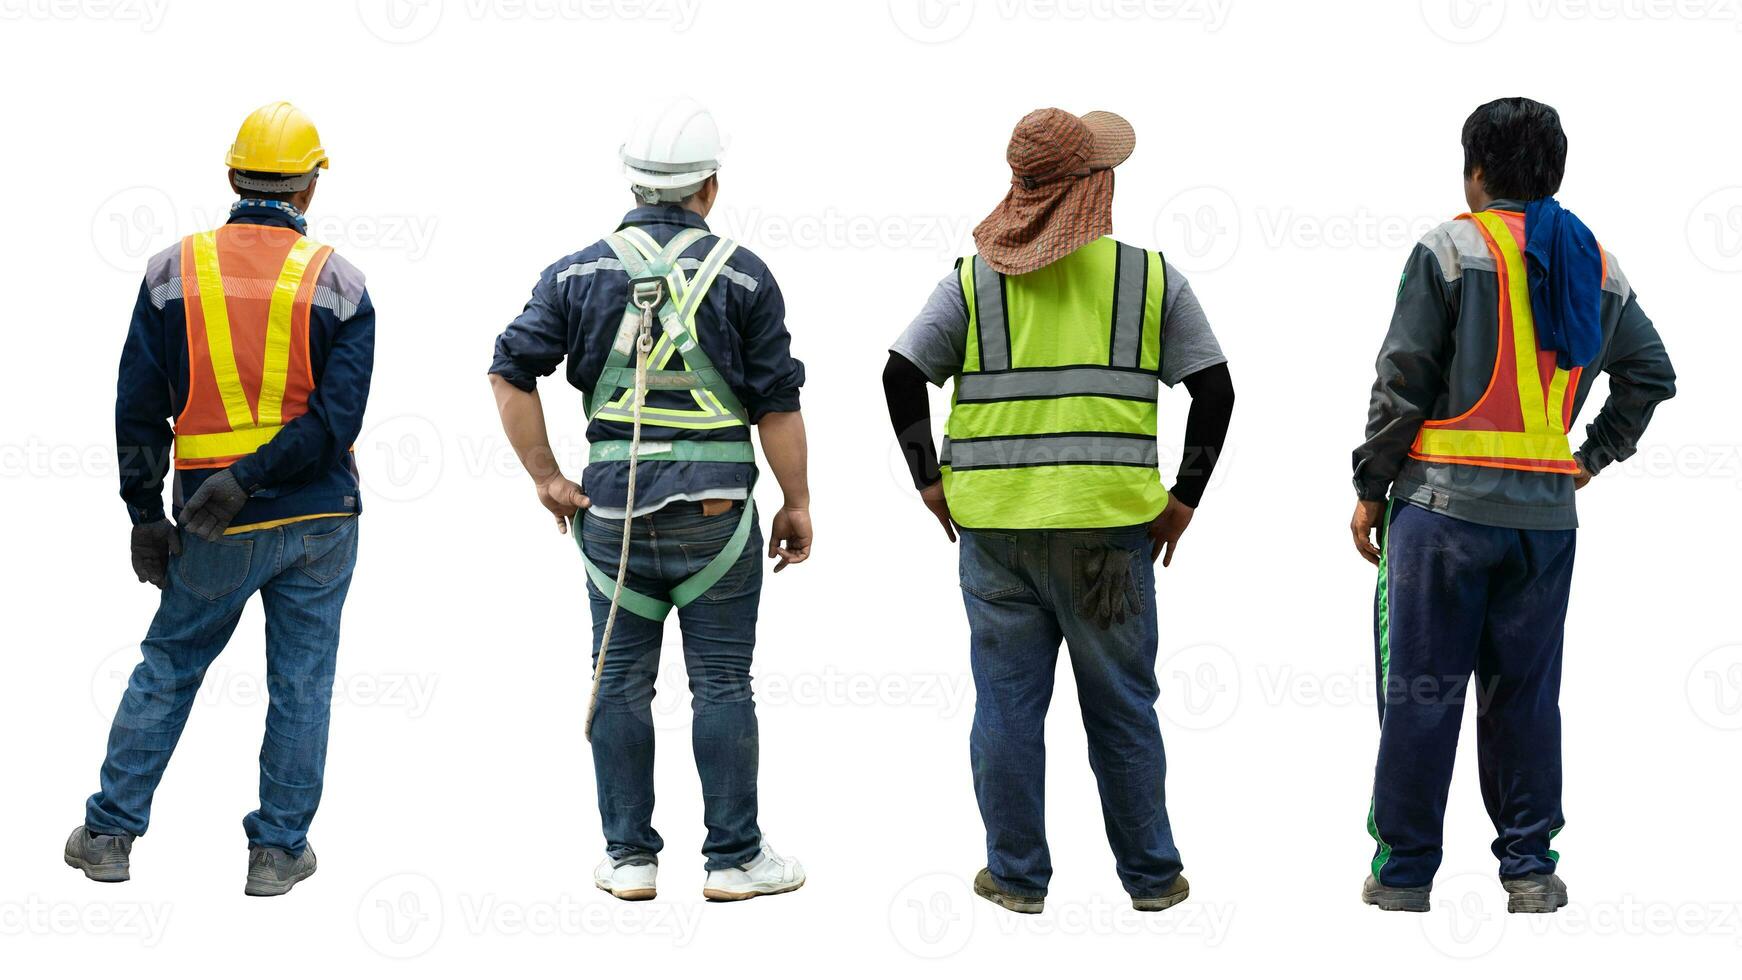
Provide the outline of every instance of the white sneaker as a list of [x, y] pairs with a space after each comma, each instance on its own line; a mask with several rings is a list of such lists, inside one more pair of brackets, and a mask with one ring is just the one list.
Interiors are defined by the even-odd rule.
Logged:
[[738, 867], [708, 872], [704, 884], [703, 894], [706, 899], [720, 901], [734, 901], [794, 891], [802, 886], [806, 879], [802, 865], [796, 859], [782, 858], [765, 843], [757, 857], [747, 864]]
[[595, 885], [601, 890], [608, 892], [618, 899], [628, 901], [641, 901], [653, 899], [656, 895], [657, 864], [653, 863], [617, 865], [608, 855], [596, 868], [594, 875]]

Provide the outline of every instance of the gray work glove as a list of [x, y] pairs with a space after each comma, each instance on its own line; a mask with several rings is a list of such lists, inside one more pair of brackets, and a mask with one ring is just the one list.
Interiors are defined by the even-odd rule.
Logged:
[[226, 468], [207, 478], [184, 506], [181, 515], [181, 525], [190, 533], [209, 541], [219, 540], [248, 499], [248, 494]]
[[178, 534], [172, 522], [165, 517], [154, 522], [134, 526], [131, 531], [131, 543], [130, 547], [132, 566], [140, 582], [148, 582], [161, 590], [166, 586], [168, 560], [170, 556], [180, 554], [181, 548]]
[[1081, 617], [1096, 624], [1103, 631], [1107, 630], [1115, 623], [1124, 624], [1128, 615], [1135, 616], [1139, 607], [1135, 585], [1131, 579], [1131, 552], [1120, 548], [1108, 547], [1094, 550], [1084, 559], [1084, 571], [1088, 583], [1077, 610]]

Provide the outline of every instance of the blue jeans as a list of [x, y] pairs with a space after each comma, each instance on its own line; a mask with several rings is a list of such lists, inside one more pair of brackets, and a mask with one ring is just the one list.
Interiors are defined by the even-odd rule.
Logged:
[[143, 660], [131, 675], [111, 729], [98, 792], [88, 799], [86, 826], [95, 833], [143, 835], [148, 827], [151, 801], [185, 725], [205, 672], [228, 642], [250, 597], [258, 591], [265, 611], [267, 686], [270, 700], [260, 758], [259, 808], [243, 820], [249, 843], [301, 854], [321, 796], [341, 613], [355, 564], [358, 533], [356, 516], [312, 519], [273, 528], [228, 535], [216, 543], [182, 534], [182, 554], [171, 559], [167, 585], [142, 647]]
[[[758, 730], [750, 677], [762, 578], [760, 528], [753, 532], [736, 564], [712, 588], [677, 612], [692, 700], [692, 747], [703, 791], [706, 869], [715, 871], [747, 863], [759, 853], [762, 835], [757, 823]], [[592, 747], [602, 825], [609, 856], [619, 862], [654, 861], [664, 843], [651, 824], [654, 804], [654, 726], [651, 712], [664, 626], [620, 608], [605, 663], [592, 731]], [[633, 520], [627, 586], [655, 599], [668, 600], [670, 589], [703, 568], [722, 550], [742, 517], [742, 501], [718, 517], [702, 517], [700, 503], [678, 502]], [[623, 523], [585, 514], [581, 540], [587, 557], [614, 579], [618, 568]], [[589, 582], [594, 651], [600, 643], [611, 598]]]
[[1441, 861], [1443, 819], [1471, 676], [1476, 678], [1478, 765], [1482, 795], [1497, 835], [1492, 845], [1502, 878], [1554, 872], [1558, 858], [1550, 843], [1562, 825], [1561, 729], [1558, 702], [1564, 630], [1576, 544], [1575, 530], [1520, 530], [1470, 523], [1395, 500], [1390, 506], [1374, 607], [1381, 737], [1367, 828], [1377, 843], [1370, 870], [1385, 886], [1430, 886]]
[[[1045, 726], [1061, 639], [1068, 645], [1106, 830], [1121, 881], [1132, 897], [1162, 896], [1182, 870], [1165, 807], [1165, 757], [1154, 704], [1160, 691], [1154, 670], [1158, 643], [1153, 574], [1146, 528], [1071, 531], [963, 532], [960, 541], [960, 578], [971, 634], [971, 658], [977, 698], [970, 747], [975, 789], [987, 834], [988, 868], [1001, 887], [1017, 895], [1044, 897], [1052, 870], [1044, 826]], [[1108, 548], [1128, 553], [1138, 613], [1104, 631], [1078, 615], [1077, 603], [1092, 584], [1085, 563]]]

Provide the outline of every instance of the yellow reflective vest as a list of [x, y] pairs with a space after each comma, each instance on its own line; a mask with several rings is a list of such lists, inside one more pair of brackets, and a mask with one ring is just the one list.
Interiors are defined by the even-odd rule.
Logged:
[[1051, 529], [1121, 527], [1150, 522], [1168, 501], [1157, 470], [1157, 407], [1166, 270], [1161, 255], [1103, 237], [1040, 269], [1012, 277], [995, 272], [978, 255], [959, 261], [958, 272], [969, 315], [964, 363], [957, 377], [941, 461], [945, 492], [954, 520], [963, 527], [982, 529]]

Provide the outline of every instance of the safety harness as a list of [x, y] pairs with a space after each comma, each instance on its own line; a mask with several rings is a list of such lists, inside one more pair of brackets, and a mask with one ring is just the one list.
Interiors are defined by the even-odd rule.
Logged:
[[[738, 245], [721, 237], [687, 281], [677, 258], [707, 232], [685, 227], [663, 249], [645, 232], [631, 225], [605, 239], [630, 279], [630, 297], [604, 369], [586, 397], [587, 418], [631, 423], [631, 439], [593, 442], [589, 455], [590, 462], [625, 461], [629, 464], [623, 533], [616, 577], [610, 576], [586, 555], [578, 518], [570, 524], [590, 581], [613, 596], [599, 646], [585, 728], [588, 740], [614, 622], [620, 607], [651, 621], [662, 621], [673, 607], [685, 607], [718, 582], [736, 563], [755, 525], [753, 478], [737, 528], [719, 554], [695, 574], [672, 588], [668, 603], [625, 586], [635, 498], [637, 463], [642, 460], [755, 463], [754, 450], [748, 441], [675, 440], [644, 443], [640, 437], [643, 423], [678, 429], [706, 430], [750, 425], [748, 413], [696, 340], [696, 315], [708, 291]], [[696, 408], [655, 407], [646, 404], [649, 391], [688, 391]], [[656, 344], [652, 337], [655, 318], [663, 329]], [[682, 370], [669, 368], [674, 355], [682, 360]]]

